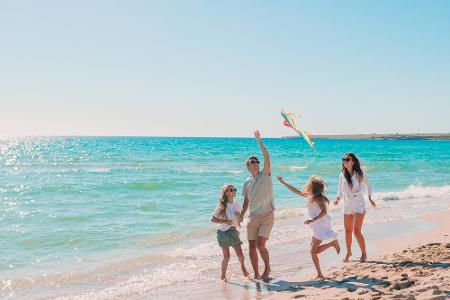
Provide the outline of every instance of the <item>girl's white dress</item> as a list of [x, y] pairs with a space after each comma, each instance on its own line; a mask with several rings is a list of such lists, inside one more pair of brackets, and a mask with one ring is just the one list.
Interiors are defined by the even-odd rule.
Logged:
[[[319, 219], [310, 223], [309, 226], [312, 232], [312, 237], [318, 240], [324, 241], [325, 240], [331, 240], [336, 239], [337, 233], [332, 229], [331, 224], [331, 217], [327, 214]], [[314, 202], [309, 202], [307, 207], [310, 218], [312, 219], [320, 214], [321, 210], [318, 204]]]

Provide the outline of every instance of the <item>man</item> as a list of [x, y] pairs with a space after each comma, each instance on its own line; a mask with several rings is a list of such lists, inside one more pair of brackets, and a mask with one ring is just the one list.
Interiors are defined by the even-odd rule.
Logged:
[[254, 134], [264, 158], [264, 165], [261, 172], [259, 159], [254, 156], [249, 157], [246, 162], [246, 166], [251, 175], [244, 182], [242, 194], [244, 198], [243, 207], [241, 218], [242, 220], [248, 208], [250, 212], [247, 227], [247, 232], [249, 244], [249, 254], [252, 266], [254, 270], [255, 278], [260, 278], [258, 267], [258, 257], [257, 250], [258, 250], [265, 265], [264, 271], [261, 277], [264, 279], [269, 279], [270, 270], [269, 253], [266, 247], [266, 242], [268, 239], [274, 223], [274, 209], [275, 211], [273, 192], [273, 184], [272, 180], [269, 155], [261, 140], [259, 131], [255, 130]]

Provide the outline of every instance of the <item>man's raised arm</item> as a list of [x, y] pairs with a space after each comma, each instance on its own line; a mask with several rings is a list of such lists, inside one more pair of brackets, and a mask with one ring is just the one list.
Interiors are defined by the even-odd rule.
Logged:
[[264, 165], [263, 172], [270, 177], [271, 173], [270, 158], [268, 153], [266, 149], [261, 140], [260, 134], [258, 130], [257, 129], [254, 133], [256, 139], [258, 143], [260, 149], [264, 157]]

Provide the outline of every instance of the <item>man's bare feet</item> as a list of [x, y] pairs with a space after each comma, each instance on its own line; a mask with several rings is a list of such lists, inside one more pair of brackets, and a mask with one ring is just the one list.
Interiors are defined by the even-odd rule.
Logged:
[[365, 262], [367, 259], [367, 255], [365, 254], [361, 256], [360, 261], [361, 262]]
[[246, 268], [244, 267], [242, 270], [244, 277], [248, 277], [249, 275], [249, 274]]
[[340, 246], [338, 240], [334, 240], [336, 241], [333, 241], [333, 246], [336, 250], [337, 254], [341, 253], [340, 252]]
[[347, 253], [343, 261], [344, 262], [348, 262], [349, 261], [349, 257], [353, 254], [351, 252], [349, 253]]
[[255, 279], [260, 279], [261, 277], [259, 273], [255, 273], [254, 276]]
[[269, 278], [269, 276], [271, 271], [270, 267], [266, 267], [266, 269], [265, 269], [263, 274], [262, 274], [261, 278], [265, 279]]

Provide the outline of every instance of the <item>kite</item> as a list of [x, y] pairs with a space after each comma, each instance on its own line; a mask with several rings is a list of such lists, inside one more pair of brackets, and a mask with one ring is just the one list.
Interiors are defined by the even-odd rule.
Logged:
[[286, 112], [282, 108], [281, 113], [281, 114], [284, 120], [283, 125], [287, 127], [291, 128], [296, 131], [299, 135], [303, 137], [305, 141], [309, 144], [311, 148], [314, 148], [314, 143], [311, 139], [311, 133], [310, 133], [297, 129], [295, 122], [295, 119], [297, 119], [301, 117], [296, 115], [295, 114]]

